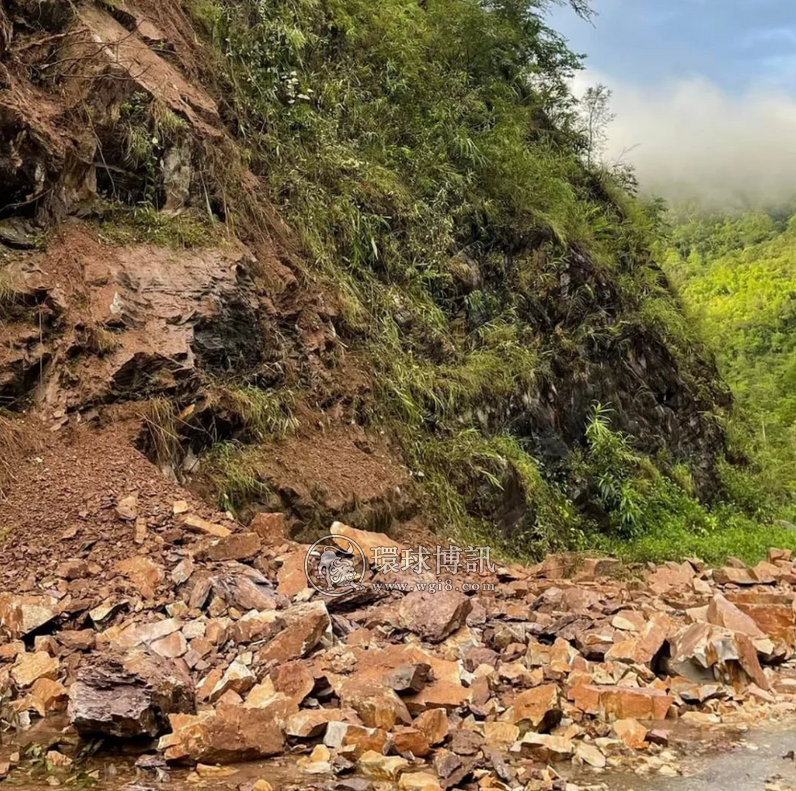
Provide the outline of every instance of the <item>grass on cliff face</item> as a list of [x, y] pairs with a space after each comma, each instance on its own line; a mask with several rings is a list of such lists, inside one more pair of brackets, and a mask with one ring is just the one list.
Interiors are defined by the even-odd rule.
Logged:
[[[709, 412], [712, 383], [703, 372], [703, 346], [654, 264], [652, 249], [660, 227], [660, 206], [635, 200], [613, 175], [585, 165], [591, 160], [568, 82], [580, 61], [545, 23], [545, 0], [380, 0], [273, 0], [188, 0], [191, 17], [217, 53], [218, 96], [250, 166], [268, 185], [271, 199], [295, 229], [314, 270], [339, 296], [343, 342], [371, 364], [377, 389], [370, 423], [397, 436], [442, 533], [487, 541], [525, 558], [601, 540], [630, 546], [664, 530], [719, 533], [718, 517], [702, 507], [688, 490], [688, 472], [670, 460], [644, 457], [627, 438], [592, 436], [559, 470], [546, 469], [530, 452], [530, 438], [519, 433], [516, 421], [549, 371], [549, 360], [563, 349], [576, 356], [610, 341], [619, 343], [637, 325], [661, 338], [675, 356], [679, 372]], [[617, 295], [610, 310], [585, 286], [567, 308], [582, 319], [552, 332], [540, 319], [574, 250], [587, 255], [597, 274]], [[259, 484], [242, 448], [222, 446], [217, 451], [221, 490], [230, 502], [257, 496]], [[590, 490], [597, 514], [583, 512], [572, 503], [572, 480]], [[497, 527], [508, 497], [523, 513], [510, 534]], [[669, 553], [659, 539], [643, 551]], [[236, 206], [229, 204], [228, 221], [236, 222]]]
[[220, 507], [234, 513], [251, 502], [269, 503], [273, 501], [273, 507], [278, 509], [281, 505], [268, 484], [262, 477], [260, 465], [255, 450], [236, 441], [225, 441], [215, 445], [204, 460], [211, 480], [215, 487]]
[[100, 226], [100, 238], [107, 243], [122, 246], [132, 244], [150, 244], [177, 249], [190, 249], [206, 246], [219, 237], [208, 219], [191, 213], [166, 214], [147, 204], [131, 208], [119, 205], [107, 213]]

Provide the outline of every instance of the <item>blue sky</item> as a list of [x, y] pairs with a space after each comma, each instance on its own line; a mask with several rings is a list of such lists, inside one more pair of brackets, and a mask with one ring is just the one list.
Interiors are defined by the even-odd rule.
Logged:
[[596, 83], [605, 83], [613, 92], [611, 105], [616, 117], [609, 129], [603, 158], [606, 163], [625, 162], [635, 167], [643, 188], [671, 198], [692, 197], [729, 205], [760, 205], [792, 198], [796, 191], [796, 0], [591, 0], [597, 15], [591, 24], [578, 18], [570, 8], [556, 8], [550, 14], [550, 25], [567, 37], [573, 50], [587, 55], [585, 72], [578, 74], [572, 86], [577, 96]]
[[574, 50], [588, 54], [587, 67], [610, 78], [653, 86], [684, 79], [705, 78], [731, 94], [765, 90], [796, 95], [796, 0], [593, 0], [592, 4], [598, 15], [591, 24], [582, 21], [568, 8], [557, 9], [551, 14], [552, 26], [568, 37]]

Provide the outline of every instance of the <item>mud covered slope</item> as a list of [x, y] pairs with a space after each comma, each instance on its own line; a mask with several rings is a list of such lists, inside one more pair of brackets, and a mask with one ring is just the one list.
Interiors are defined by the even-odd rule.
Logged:
[[[716, 465], [725, 450], [723, 432], [711, 416], [728, 406], [727, 394], [687, 329], [643, 238], [641, 211], [614, 186], [577, 165], [576, 142], [568, 166], [544, 170], [557, 191], [592, 224], [582, 236], [555, 228], [555, 218], [486, 193], [477, 213], [451, 212], [445, 235], [428, 220], [421, 245], [422, 209], [404, 222], [399, 199], [420, 183], [382, 169], [394, 206], [385, 204], [374, 169], [354, 179], [379, 207], [349, 196], [324, 161], [290, 161], [313, 122], [291, 120], [297, 103], [314, 101], [318, 123], [331, 124], [328, 105], [281, 78], [276, 119], [240, 93], [242, 50], [231, 48], [249, 28], [268, 41], [270, 19], [251, 18], [249, 27], [237, 27], [248, 4], [153, 2], [5, 2], [0, 5], [0, 398], [5, 454], [2, 487], [10, 501], [8, 535], [29, 531], [19, 509], [31, 494], [13, 457], [28, 458], [35, 445], [41, 458], [95, 447], [122, 460], [133, 446], [171, 479], [249, 519], [258, 511], [285, 510], [295, 533], [309, 535], [335, 518], [391, 531], [480, 531], [496, 524], [513, 546], [532, 552], [566, 542], [582, 518], [593, 528], [611, 523], [610, 504], [593, 497], [597, 484], [581, 463], [588, 458], [587, 428], [595, 404], [611, 405], [612, 429], [636, 438], [664, 473], [684, 463], [703, 498], [717, 495]], [[338, 200], [327, 217], [294, 197], [286, 168], [319, 199]], [[486, 166], [500, 166], [499, 153], [449, 165], [477, 185]], [[545, 106], [534, 106], [526, 142], [529, 151], [551, 122]], [[335, 69], [344, 67], [347, 47], [366, 53], [350, 31], [338, 33]], [[303, 62], [333, 57], [315, 19], [314, 49]], [[104, 484], [91, 474], [74, 484], [88, 501]], [[517, 216], [512, 227], [488, 219], [497, 204]], [[516, 173], [517, 195], [536, 191], [533, 174]], [[360, 161], [340, 168], [380, 167], [362, 143]], [[352, 240], [347, 206], [354, 208], [363, 237]], [[284, 134], [278, 158], [265, 137]], [[386, 75], [376, 52], [372, 75]]]

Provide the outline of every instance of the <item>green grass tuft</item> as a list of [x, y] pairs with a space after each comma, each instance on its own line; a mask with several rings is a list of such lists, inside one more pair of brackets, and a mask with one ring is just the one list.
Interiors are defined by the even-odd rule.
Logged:
[[237, 442], [223, 442], [215, 445], [205, 458], [205, 462], [218, 496], [219, 506], [234, 513], [243, 506], [255, 501], [267, 502], [273, 498], [273, 493], [270, 487], [260, 476], [260, 467], [256, 455], [253, 451]]
[[190, 249], [206, 246], [216, 240], [216, 231], [204, 217], [190, 213], [171, 214], [157, 211], [153, 206], [145, 205], [133, 208], [118, 206], [108, 212], [100, 227], [100, 239], [106, 243], [120, 246], [132, 244], [150, 244], [177, 249]]

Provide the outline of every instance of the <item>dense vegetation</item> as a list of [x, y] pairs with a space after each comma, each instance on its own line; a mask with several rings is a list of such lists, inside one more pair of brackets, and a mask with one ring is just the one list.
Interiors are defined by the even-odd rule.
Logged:
[[761, 474], [758, 479], [769, 500], [781, 507], [788, 504], [796, 487], [796, 265], [796, 216], [790, 217], [787, 209], [769, 213], [753, 212], [737, 216], [705, 215], [693, 207], [681, 207], [673, 213], [672, 243], [664, 259], [666, 268], [703, 336], [715, 351], [724, 377], [732, 388], [739, 409], [733, 426], [737, 445], [754, 460]]
[[[714, 557], [730, 541], [738, 554], [754, 555], [770, 537], [746, 519], [766, 517], [748, 475], [729, 464], [712, 511], [698, 501], [688, 460], [646, 455], [612, 425], [612, 406], [595, 404], [581, 444], [553, 468], [540, 463], [516, 418], [550, 371], [552, 357], [624, 342], [638, 327], [662, 340], [691, 388], [709, 403], [711, 371], [703, 372], [703, 347], [654, 264], [653, 251], [660, 229], [660, 206], [633, 198], [630, 174], [609, 172], [596, 163], [594, 116], [585, 119], [567, 84], [580, 61], [545, 23], [546, 0], [236, 0], [186, 0], [193, 19], [218, 53], [217, 88], [251, 169], [267, 178], [274, 202], [296, 231], [315, 272], [339, 295], [343, 317], [340, 329], [348, 346], [373, 367], [380, 390], [365, 419], [392, 432], [401, 441], [407, 461], [425, 487], [442, 528], [466, 538], [494, 537], [493, 519], [508, 480], [518, 481], [528, 517], [503, 540], [508, 551], [526, 555], [595, 543], [646, 557], [695, 551]], [[534, 317], [572, 252], [582, 253], [613, 292], [615, 316], [584, 285], [570, 309], [581, 312], [584, 320], [547, 338]], [[224, 504], [235, 506], [264, 492], [251, 448], [227, 445], [215, 449], [216, 478]], [[291, 426], [290, 401], [318, 383], [283, 380], [268, 394], [244, 387], [238, 396], [268, 425]], [[589, 509], [574, 505], [577, 491], [591, 493]], [[229, 220], [235, 220], [234, 172], [230, 181]], [[572, 0], [577, 13], [589, 13], [579, 0]], [[725, 420], [719, 408], [709, 420]]]

